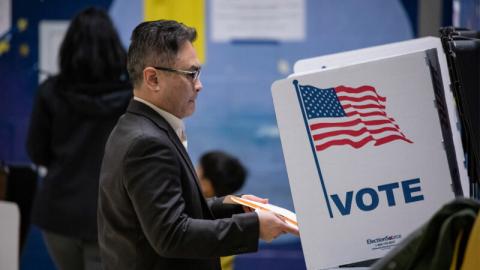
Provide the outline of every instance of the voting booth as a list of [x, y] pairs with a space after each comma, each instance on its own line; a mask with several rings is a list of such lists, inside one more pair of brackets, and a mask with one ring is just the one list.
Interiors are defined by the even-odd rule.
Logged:
[[308, 269], [323, 269], [362, 262], [382, 257], [412, 232], [423, 224], [443, 205], [458, 196], [468, 192], [468, 179], [458, 125], [458, 117], [450, 88], [448, 69], [440, 40], [431, 37], [298, 61], [295, 66], [294, 73], [287, 78], [273, 82], [272, 93], [285, 161], [300, 230], [302, 246]]

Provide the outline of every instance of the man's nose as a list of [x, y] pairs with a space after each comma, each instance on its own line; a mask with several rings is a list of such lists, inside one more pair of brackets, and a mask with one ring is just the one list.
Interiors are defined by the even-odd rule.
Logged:
[[203, 86], [200, 80], [201, 79], [197, 79], [195, 82], [195, 85], [194, 85], [196, 92], [200, 92], [198, 91], [202, 90]]

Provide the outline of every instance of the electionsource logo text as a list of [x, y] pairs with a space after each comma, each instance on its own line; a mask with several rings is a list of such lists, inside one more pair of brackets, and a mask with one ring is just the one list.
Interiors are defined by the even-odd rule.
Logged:
[[367, 244], [372, 246], [372, 250], [379, 249], [383, 249], [390, 248], [396, 245], [399, 240], [402, 236], [399, 234], [395, 234], [397, 235], [389, 235], [382, 237], [377, 238], [369, 239], [366, 240]]

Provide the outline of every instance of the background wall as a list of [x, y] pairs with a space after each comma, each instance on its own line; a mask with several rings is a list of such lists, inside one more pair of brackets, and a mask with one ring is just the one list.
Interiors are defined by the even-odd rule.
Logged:
[[[279, 42], [272, 40], [247, 40], [219, 43], [211, 41], [210, 0], [206, 0], [206, 60], [202, 74], [203, 91], [199, 95], [197, 112], [186, 120], [190, 154], [195, 162], [204, 150], [223, 149], [236, 155], [249, 167], [250, 174], [247, 184], [242, 191], [268, 197], [271, 202], [294, 210], [288, 183], [274, 112], [270, 89], [270, 84], [291, 72], [294, 62], [299, 59], [382, 44], [414, 38], [418, 32], [418, 0], [373, 0], [355, 1], [305, 0], [306, 12], [306, 39], [298, 42]], [[38, 81], [38, 24], [40, 20], [67, 20], [80, 10], [90, 5], [100, 6], [109, 10], [126, 46], [132, 29], [143, 19], [143, 6], [141, 1], [118, 0], [93, 0], [75, 1], [45, 0], [38, 1], [26, 0], [12, 0], [12, 28], [0, 38], [0, 158], [8, 164], [26, 164], [30, 162], [26, 154], [24, 145], [30, 112]], [[304, 265], [298, 238], [286, 236], [269, 245], [263, 245], [260, 253], [240, 256], [238, 269], [253, 269], [264, 267], [275, 269], [303, 269]], [[52, 269], [37, 229], [34, 227], [22, 257], [22, 269]], [[445, 25], [451, 24], [443, 16], [439, 15]], [[443, 6], [451, 6], [451, 1], [443, 1]]]

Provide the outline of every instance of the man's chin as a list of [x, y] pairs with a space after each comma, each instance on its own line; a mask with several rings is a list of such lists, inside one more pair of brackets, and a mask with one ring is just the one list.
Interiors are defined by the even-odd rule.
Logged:
[[195, 106], [194, 105], [190, 108], [189, 109], [189, 110], [184, 113], [182, 118], [185, 118], [190, 116], [193, 115], [193, 114], [195, 110]]

